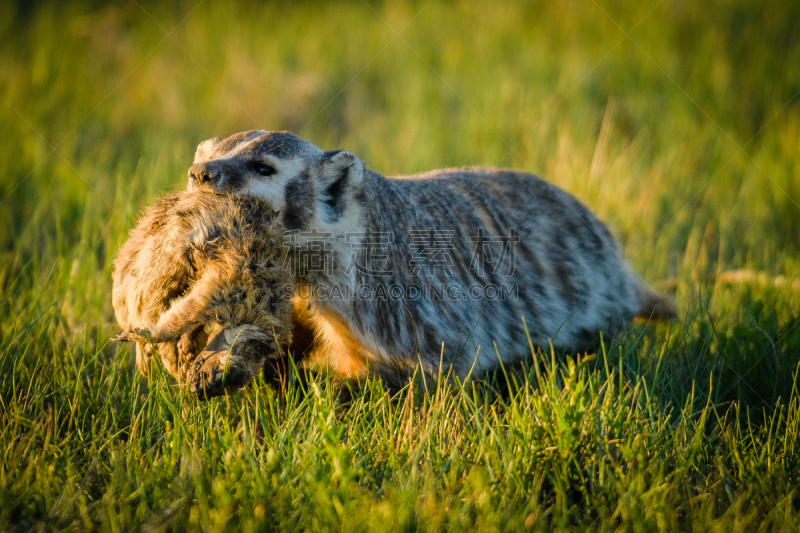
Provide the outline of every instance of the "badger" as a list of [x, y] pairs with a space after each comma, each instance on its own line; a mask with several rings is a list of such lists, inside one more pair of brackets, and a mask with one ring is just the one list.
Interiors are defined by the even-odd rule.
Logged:
[[268, 359], [280, 357], [292, 334], [290, 324], [291, 302], [283, 296], [291, 279], [283, 267], [286, 250], [283, 246], [283, 234], [274, 211], [265, 201], [255, 197], [183, 192], [166, 196], [145, 212], [114, 260], [112, 301], [118, 323], [125, 331], [114, 340], [136, 342], [136, 363], [141, 373], [146, 376], [154, 348], [166, 370], [181, 383], [187, 383], [192, 391], [204, 398], [243, 387], [257, 374]]
[[444, 169], [408, 176], [386, 177], [368, 168], [355, 154], [342, 150], [326, 151], [288, 132], [246, 131], [224, 139], [214, 138], [200, 143], [189, 171], [188, 191], [222, 193], [261, 198], [278, 211], [294, 285], [286, 296], [292, 303], [292, 320], [314, 334], [309, 360], [324, 364], [343, 377], [360, 377], [371, 371], [390, 379], [402, 377], [419, 364], [426, 373], [450, 369], [461, 379], [531, 357], [527, 333], [534, 345], [580, 352], [594, 349], [601, 332], [608, 337], [619, 334], [633, 318], [668, 319], [675, 315], [672, 302], [652, 289], [628, 266], [608, 228], [584, 205], [568, 193], [532, 174], [511, 170], [484, 168]]

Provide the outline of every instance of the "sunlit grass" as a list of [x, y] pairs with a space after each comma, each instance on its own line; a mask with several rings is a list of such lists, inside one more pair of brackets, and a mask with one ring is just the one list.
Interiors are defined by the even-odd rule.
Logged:
[[[800, 70], [800, 3], [642, 3], [623, 0], [521, 4], [423, 2], [235, 5], [208, 0], [105, 7], [91, 4], [0, 5], [0, 314], [0, 529], [345, 530], [758, 530], [800, 530], [800, 393], [800, 292], [791, 284], [800, 278]], [[371, 380], [345, 403], [329, 380], [292, 370], [280, 391], [261, 381], [237, 396], [200, 404], [156, 369], [149, 383], [134, 372], [132, 352], [106, 341], [117, 331], [110, 300], [111, 260], [141, 209], [164, 191], [180, 189], [198, 141], [252, 128], [291, 130], [325, 148], [347, 148], [386, 175], [465, 165], [509, 166], [534, 172], [575, 194], [609, 223], [636, 270], [677, 297], [682, 319], [656, 327], [635, 326], [592, 358], [540, 352], [526, 364], [463, 387], [416, 380], [392, 400]]]

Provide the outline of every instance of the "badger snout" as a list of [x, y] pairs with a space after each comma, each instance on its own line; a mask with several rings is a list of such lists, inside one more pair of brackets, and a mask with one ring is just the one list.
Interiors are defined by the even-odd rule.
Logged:
[[219, 179], [221, 172], [219, 167], [210, 162], [200, 162], [194, 164], [190, 167], [188, 172], [189, 178], [189, 189], [192, 190], [192, 188], [201, 185], [210, 184]]

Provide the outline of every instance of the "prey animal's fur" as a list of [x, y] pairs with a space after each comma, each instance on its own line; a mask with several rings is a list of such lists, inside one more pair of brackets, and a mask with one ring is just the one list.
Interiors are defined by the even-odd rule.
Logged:
[[167, 371], [180, 381], [187, 381], [195, 392], [207, 396], [246, 385], [270, 357], [278, 357], [282, 346], [291, 340], [290, 314], [292, 305], [283, 296], [290, 279], [284, 265], [283, 231], [276, 219], [276, 213], [264, 200], [248, 197], [184, 192], [166, 196], [145, 212], [118, 253], [113, 274], [113, 304], [118, 322], [126, 330], [118, 339], [137, 342], [137, 368], [146, 375], [153, 346]]

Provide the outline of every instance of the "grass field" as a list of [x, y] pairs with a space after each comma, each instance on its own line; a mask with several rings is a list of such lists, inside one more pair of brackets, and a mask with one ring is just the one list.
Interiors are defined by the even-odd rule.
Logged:
[[[800, 505], [800, 176], [800, 6], [797, 2], [601, 0], [535, 3], [453, 2], [242, 3], [190, 0], [176, 3], [39, 3], [36, 8], [0, 3], [0, 403], [0, 530], [323, 530], [800, 531]], [[617, 337], [594, 357], [555, 357], [540, 351], [524, 369], [512, 369], [460, 388], [410, 386], [392, 400], [372, 381], [342, 405], [330, 380], [293, 373], [279, 392], [262, 381], [235, 396], [200, 404], [162, 374], [148, 381], [135, 373], [132, 350], [107, 342], [117, 330], [110, 299], [112, 258], [141, 210], [162, 192], [180, 189], [198, 141], [254, 128], [290, 130], [324, 148], [349, 148], [380, 173], [395, 174], [464, 165], [508, 166], [537, 173], [583, 199], [614, 230], [636, 271], [677, 298], [681, 320]]]

